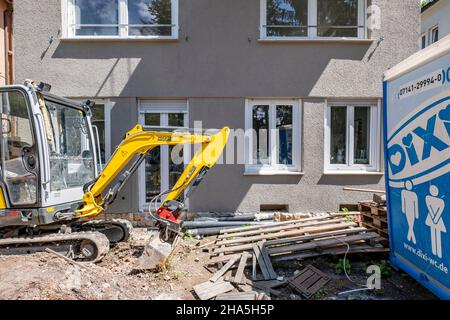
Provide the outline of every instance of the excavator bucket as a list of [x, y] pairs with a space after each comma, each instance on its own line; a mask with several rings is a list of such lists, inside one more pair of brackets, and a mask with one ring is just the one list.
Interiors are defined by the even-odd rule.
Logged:
[[175, 246], [176, 240], [174, 243], [164, 242], [161, 240], [158, 234], [155, 234], [151, 240], [147, 243], [141, 256], [138, 261], [137, 269], [142, 270], [159, 270], [164, 268], [167, 260], [172, 252]]

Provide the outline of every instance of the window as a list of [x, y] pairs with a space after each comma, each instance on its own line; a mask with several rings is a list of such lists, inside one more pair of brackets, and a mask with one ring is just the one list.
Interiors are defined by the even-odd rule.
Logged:
[[34, 143], [32, 121], [28, 109], [27, 100], [24, 94], [19, 91], [12, 90], [8, 92], [4, 91], [0, 93], [0, 109], [2, 116], [2, 139], [0, 139], [0, 169], [1, 173], [0, 178], [8, 193], [9, 200], [12, 204], [21, 206], [26, 205], [35, 204], [37, 200], [38, 180], [35, 171], [35, 165], [32, 169], [27, 163], [24, 150], [28, 150], [27, 153], [35, 159], [34, 163], [38, 162], [36, 148]]
[[[146, 156], [141, 173], [141, 192], [140, 196], [142, 210], [156, 196], [162, 192], [172, 188], [180, 177], [188, 160], [189, 150], [189, 146], [170, 146], [164, 145], [150, 151]], [[140, 102], [140, 122], [145, 127], [152, 129], [170, 128], [169, 129], [187, 128], [188, 124], [188, 114], [186, 101], [146, 101], [144, 100]]]
[[350, 104], [340, 103], [332, 103], [327, 106], [325, 121], [325, 171], [345, 170], [379, 171], [379, 153], [380, 145], [379, 105], [372, 103], [354, 103]]
[[422, 34], [420, 39], [421, 45], [421, 49], [424, 49], [426, 46], [426, 35], [424, 34]]
[[300, 163], [300, 128], [301, 122], [300, 103], [296, 100], [282, 100], [278, 101], [256, 100], [247, 100], [246, 107], [246, 151], [247, 155], [246, 166], [246, 173], [256, 173], [299, 172], [301, 168]]
[[439, 28], [440, 27], [436, 26], [430, 29], [430, 44], [432, 44], [438, 41], [439, 39]]
[[63, 14], [67, 16], [63, 20], [65, 24], [65, 36], [71, 38], [159, 38], [177, 38], [178, 34], [178, 0], [65, 0], [63, 8]]
[[295, 38], [365, 38], [365, 0], [261, 0], [261, 38], [276, 38], [280, 39]]
[[92, 149], [93, 145], [89, 134], [87, 121], [82, 111], [62, 104], [50, 101], [46, 101], [46, 106], [49, 120], [50, 120], [49, 126], [53, 135], [47, 138], [50, 157], [50, 166], [51, 170], [50, 187], [51, 191], [59, 191], [74, 188], [82, 187], [95, 178], [95, 166]]

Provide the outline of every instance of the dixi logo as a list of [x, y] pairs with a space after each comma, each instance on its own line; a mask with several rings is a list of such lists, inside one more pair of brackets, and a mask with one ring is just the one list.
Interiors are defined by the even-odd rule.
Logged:
[[[403, 125], [398, 128], [388, 141], [388, 152], [389, 166], [392, 175], [393, 181], [404, 181], [408, 179], [415, 178], [421, 175], [426, 175], [427, 171], [440, 166], [445, 166], [448, 164], [450, 152], [450, 104], [448, 104], [449, 96], [440, 103], [438, 102], [420, 111], [413, 116], [407, 118]], [[438, 152], [440, 156], [432, 156], [432, 152]], [[428, 180], [421, 179], [420, 183]]]

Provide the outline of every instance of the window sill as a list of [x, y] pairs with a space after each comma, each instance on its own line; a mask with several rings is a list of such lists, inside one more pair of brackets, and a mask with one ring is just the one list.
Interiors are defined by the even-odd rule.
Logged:
[[365, 43], [370, 44], [375, 41], [372, 39], [349, 38], [348, 38], [259, 38], [257, 41], [261, 43], [287, 43], [285, 42], [292, 43], [360, 43], [364, 44]]
[[378, 171], [355, 170], [354, 170], [326, 170], [322, 173], [325, 175], [369, 175], [380, 176], [384, 175], [384, 172]]
[[275, 170], [269, 170], [265, 169], [267, 170], [249, 170], [245, 171], [243, 175], [246, 176], [303, 176], [304, 174], [305, 173], [299, 171], [279, 170], [273, 169]]
[[154, 38], [156, 37], [68, 37], [59, 39], [63, 42], [177, 42], [179, 39], [176, 37], [160, 37]]

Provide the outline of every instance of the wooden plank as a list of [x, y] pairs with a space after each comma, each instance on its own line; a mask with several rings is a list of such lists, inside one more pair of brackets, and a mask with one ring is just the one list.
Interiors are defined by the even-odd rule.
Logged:
[[253, 291], [249, 291], [245, 292], [231, 293], [226, 293], [218, 295], [216, 298], [216, 300], [256, 300], [257, 294], [257, 292]]
[[225, 238], [228, 236], [222, 235], [227, 232], [229, 237], [229, 233], [234, 233], [253, 230], [268, 228], [278, 226], [280, 226], [292, 224], [297, 224], [312, 221], [324, 220], [328, 219], [332, 219], [332, 217], [328, 216], [321, 216], [319, 217], [314, 217], [288, 221], [279, 222], [275, 222], [270, 224], [264, 225], [259, 225], [243, 227], [232, 228], [224, 230], [223, 229], [220, 233], [219, 238]]
[[345, 243], [351, 243], [356, 241], [367, 240], [373, 239], [378, 237], [379, 235], [373, 232], [358, 234], [357, 235], [347, 236], [336, 238], [332, 238], [319, 240], [298, 244], [277, 247], [267, 248], [270, 255], [282, 253], [287, 252], [291, 252], [315, 249], [338, 245], [345, 245]]
[[263, 260], [268, 272], [271, 279], [276, 279], [278, 275], [276, 273], [274, 270], [269, 256], [267, 250], [264, 245], [264, 242], [260, 242], [258, 245], [259, 249], [260, 249], [260, 253], [263, 259]]
[[214, 257], [207, 261], [206, 265], [211, 265], [216, 264], [222, 262], [226, 262], [230, 260], [231, 258], [235, 256], [239, 258], [240, 256], [240, 254], [233, 254], [231, 255], [227, 255]]
[[281, 281], [274, 279], [276, 280], [251, 281], [253, 280], [246, 279], [246, 284], [261, 290], [266, 290], [272, 288], [277, 288], [283, 286], [287, 284], [287, 280], [283, 280]]
[[[341, 255], [346, 253], [348, 247], [341, 247], [335, 248], [325, 249], [320, 252], [310, 252], [291, 254], [283, 255], [279, 255], [272, 257], [272, 261], [277, 262], [287, 261], [294, 260], [301, 260], [314, 257], [325, 255]], [[382, 246], [372, 246], [365, 244], [359, 244], [357, 245], [351, 245], [350, 248], [349, 254], [358, 253], [388, 252], [390, 248], [385, 248]]]
[[249, 259], [249, 254], [245, 253], [243, 253], [240, 260], [235, 276], [233, 282], [240, 284], [241, 284], [245, 283], [244, 270], [246, 266], [247, 262], [248, 257]]
[[259, 246], [257, 244], [253, 244], [253, 249], [256, 256], [256, 258], [258, 262], [258, 264], [265, 280], [270, 280], [270, 276], [271, 277], [262, 257]]
[[295, 276], [295, 279], [300, 282], [306, 281], [305, 280], [313, 275], [313, 271], [307, 268], [305, 268], [303, 273], [301, 273]]
[[252, 279], [255, 280], [257, 279], [257, 260], [256, 255], [253, 251], [252, 258]]
[[334, 236], [352, 234], [367, 231], [367, 228], [361, 227], [357, 228], [347, 229], [342, 230], [327, 232], [326, 232], [304, 236], [287, 238], [286, 239], [282, 239], [266, 241], [265, 243], [266, 247], [294, 242], [305, 241]]
[[233, 264], [237, 261], [238, 257], [232, 257], [226, 264], [209, 279], [209, 281], [214, 282], [218, 281], [220, 278], [222, 276], [230, 269]]
[[[353, 222], [347, 223], [340, 223], [328, 225], [317, 227], [307, 227], [297, 230], [287, 231], [270, 234], [251, 237], [246, 238], [246, 242], [257, 242], [263, 240], [271, 239], [284, 238], [303, 235], [306, 233], [316, 233], [343, 229], [357, 226], [357, 223]], [[228, 252], [233, 252], [245, 250], [249, 249], [248, 245], [242, 245], [240, 246], [231, 246], [222, 248], [214, 249], [213, 254], [223, 253]]]
[[222, 235], [217, 238], [219, 238], [217, 243], [222, 243], [228, 238], [244, 237], [255, 235], [259, 235], [262, 233], [266, 233], [280, 231], [284, 230], [297, 229], [303, 227], [330, 224], [336, 223], [342, 221], [346, 220], [341, 218], [335, 217], [327, 217], [327, 219], [323, 219], [319, 221], [303, 222], [294, 222], [290, 221], [289, 223], [284, 224], [280, 226], [271, 224], [260, 228], [247, 231], [238, 232], [234, 233], [227, 233], [226, 235]]
[[220, 294], [228, 292], [233, 290], [234, 288], [232, 284], [228, 282], [222, 280], [214, 283], [209, 281], [206, 282], [195, 286], [194, 285], [193, 289], [197, 295], [201, 300], [208, 300]]

